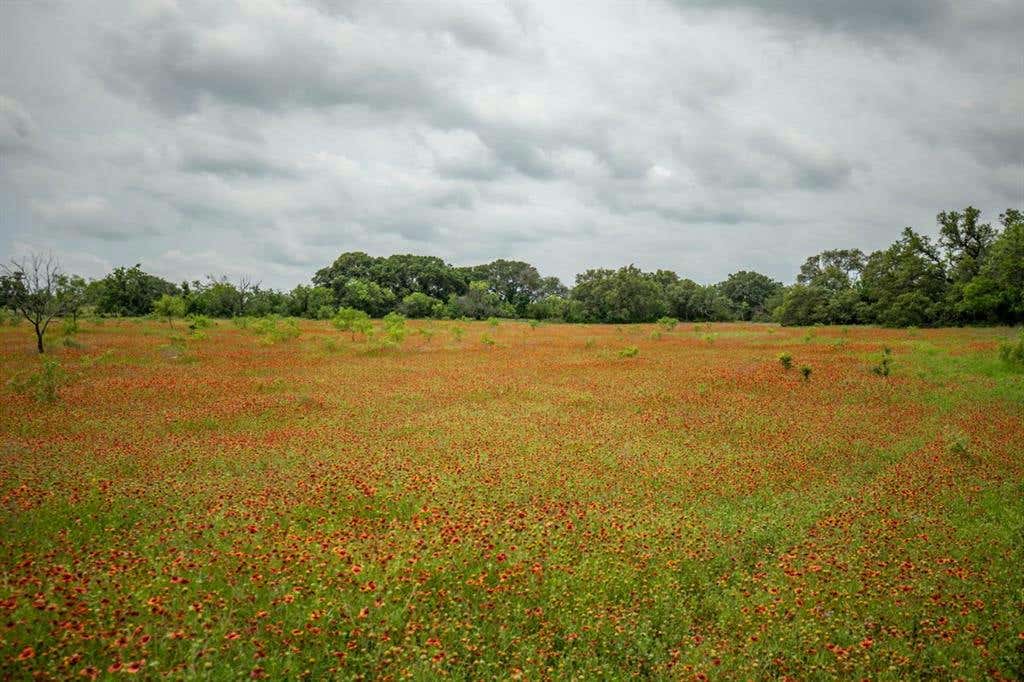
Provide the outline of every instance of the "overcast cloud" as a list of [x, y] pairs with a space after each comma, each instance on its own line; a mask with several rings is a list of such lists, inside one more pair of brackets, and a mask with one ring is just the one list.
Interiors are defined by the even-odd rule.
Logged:
[[861, 0], [623, 0], [619, 2], [358, 0], [9, 0], [0, 3], [0, 257], [52, 250], [70, 270], [97, 277], [114, 266], [135, 264], [174, 280], [248, 274], [273, 287], [292, 288], [343, 251], [431, 254], [463, 266], [501, 257], [526, 260], [568, 282], [586, 267], [636, 264], [646, 269], [668, 268], [702, 282], [717, 282], [738, 269], [755, 269], [789, 282], [805, 257], [828, 247], [884, 247], [907, 224], [933, 234], [935, 212], [974, 203], [994, 220], [1000, 210], [1024, 205], [1024, 4], [1016, 0]]

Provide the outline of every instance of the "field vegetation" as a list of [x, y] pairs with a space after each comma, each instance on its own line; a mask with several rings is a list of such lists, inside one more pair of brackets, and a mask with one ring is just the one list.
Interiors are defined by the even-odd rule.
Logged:
[[180, 305], [167, 301], [156, 319], [79, 319], [72, 332], [51, 324], [40, 357], [29, 324], [0, 326], [0, 677], [103, 678], [134, 673], [146, 678], [603, 679], [630, 676], [693, 679], [942, 679], [1019, 678], [1024, 675], [1024, 381], [1018, 336], [1010, 329], [785, 328], [767, 324], [562, 325], [514, 321], [374, 320], [349, 311], [331, 320], [181, 318]]

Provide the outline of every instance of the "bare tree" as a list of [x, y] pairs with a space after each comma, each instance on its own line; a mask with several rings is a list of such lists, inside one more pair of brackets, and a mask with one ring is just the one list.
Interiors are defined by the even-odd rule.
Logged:
[[44, 353], [43, 339], [47, 328], [52, 320], [75, 309], [80, 303], [74, 288], [68, 286], [69, 278], [65, 276], [58, 261], [52, 255], [46, 256], [33, 254], [20, 260], [13, 259], [9, 264], [0, 265], [0, 294], [3, 304], [25, 317], [33, 325], [36, 335], [38, 353]]
[[246, 276], [240, 277], [236, 286], [238, 293], [238, 312], [235, 314], [244, 316], [251, 301], [259, 292], [260, 285], [259, 281], [254, 282], [250, 277]]

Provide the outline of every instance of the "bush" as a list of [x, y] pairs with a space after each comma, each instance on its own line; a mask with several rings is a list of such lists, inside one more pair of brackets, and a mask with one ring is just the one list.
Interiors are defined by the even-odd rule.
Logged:
[[789, 370], [792, 366], [792, 355], [787, 352], [783, 352], [778, 355], [778, 359], [784, 370]]
[[873, 373], [878, 376], [889, 376], [891, 372], [891, 364], [892, 362], [891, 349], [887, 346], [883, 348], [883, 354], [880, 363], [872, 368]]
[[667, 317], [662, 317], [657, 320], [657, 324], [663, 328], [667, 332], [672, 331], [678, 324], [678, 320], [673, 317]]
[[279, 342], [284, 342], [298, 337], [301, 333], [294, 319], [283, 319], [273, 316], [258, 319], [251, 327], [255, 334], [260, 337], [260, 343], [264, 345], [272, 345]]
[[372, 323], [368, 314], [363, 311], [349, 307], [342, 307], [337, 311], [332, 319], [332, 324], [338, 331], [349, 331], [354, 342], [356, 334], [361, 334], [367, 337], [372, 330]]
[[188, 327], [191, 334], [198, 334], [203, 330], [213, 326], [213, 322], [207, 317], [203, 315], [194, 315], [189, 318], [189, 323]]
[[812, 370], [809, 366], [803, 365], [800, 369], [801, 374], [804, 382], [809, 382], [809, 380]]
[[401, 312], [408, 317], [413, 319], [430, 317], [434, 315], [436, 307], [443, 304], [440, 300], [421, 292], [413, 292], [403, 298], [400, 307]]
[[153, 313], [159, 317], [166, 318], [169, 325], [173, 326], [173, 319], [185, 316], [187, 308], [185, 300], [181, 297], [168, 294], [165, 293], [153, 303]]
[[54, 357], [43, 356], [41, 360], [41, 366], [39, 371], [24, 375], [17, 376], [10, 381], [10, 385], [15, 392], [24, 393], [31, 392], [37, 402], [52, 404], [58, 400], [58, 387], [67, 382], [67, 374]]
[[1000, 345], [999, 355], [1004, 364], [1013, 371], [1024, 371], [1024, 329], [1016, 342], [1005, 342]]
[[622, 358], [629, 358], [636, 357], [639, 353], [639, 348], [636, 346], [629, 346], [618, 351], [618, 356]]
[[404, 340], [408, 332], [405, 316], [399, 313], [392, 312], [383, 317], [383, 321], [384, 342], [388, 345], [400, 345]]

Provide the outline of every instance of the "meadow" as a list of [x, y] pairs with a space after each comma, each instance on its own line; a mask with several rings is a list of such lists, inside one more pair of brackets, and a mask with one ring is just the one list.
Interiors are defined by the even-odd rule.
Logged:
[[272, 678], [277, 679], [613, 679], [631, 676], [674, 679], [1012, 679], [1024, 677], [1024, 376], [1001, 365], [997, 350], [1011, 329], [784, 328], [769, 324], [583, 325], [416, 321], [402, 343], [379, 349], [324, 322], [305, 321], [287, 335], [224, 321], [193, 336], [155, 320], [85, 321], [68, 346], [54, 336], [49, 355], [61, 363], [57, 400], [49, 404], [18, 388], [39, 364], [28, 327], [0, 327], [0, 678]]

